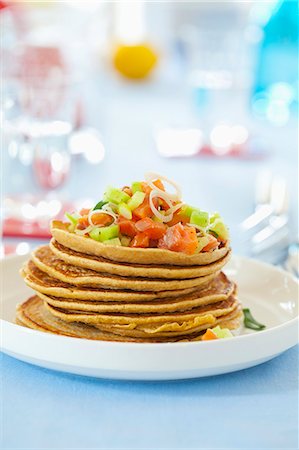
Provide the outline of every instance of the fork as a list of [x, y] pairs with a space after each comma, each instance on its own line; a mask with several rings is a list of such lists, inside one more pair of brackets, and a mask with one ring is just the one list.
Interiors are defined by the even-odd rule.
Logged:
[[287, 249], [289, 245], [288, 214], [288, 192], [286, 180], [280, 176], [273, 176], [270, 171], [263, 171], [258, 176], [256, 186], [255, 199], [256, 205], [254, 213], [252, 214], [241, 223], [241, 228], [250, 247], [249, 253], [264, 260], [277, 264], [282, 262], [287, 256]]

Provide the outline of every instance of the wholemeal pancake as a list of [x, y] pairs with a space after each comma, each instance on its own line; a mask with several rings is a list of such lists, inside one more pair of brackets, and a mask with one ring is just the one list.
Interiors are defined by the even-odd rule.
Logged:
[[236, 302], [235, 306], [231, 311], [226, 314], [211, 317], [209, 321], [202, 323], [196, 320], [181, 324], [175, 323], [171, 324], [164, 324], [161, 326], [140, 326], [136, 327], [121, 325], [96, 324], [93, 326], [103, 331], [113, 332], [115, 334], [119, 334], [125, 337], [142, 338], [164, 338], [171, 337], [173, 338], [183, 336], [189, 337], [191, 335], [199, 334], [207, 329], [219, 325], [224, 328], [228, 328], [232, 330], [239, 328], [242, 324], [243, 314], [240, 303]]
[[185, 311], [200, 306], [215, 303], [227, 299], [233, 292], [235, 288], [234, 283], [227, 279], [224, 273], [220, 273], [207, 287], [199, 289], [193, 292], [177, 298], [168, 298], [155, 300], [144, 302], [133, 302], [129, 303], [121, 302], [100, 302], [65, 298], [50, 296], [41, 293], [37, 293], [41, 299], [53, 306], [61, 309], [92, 312], [105, 312], [138, 313], [142, 314], [147, 313], [163, 313], [179, 311]]
[[[23, 326], [39, 331], [80, 338], [90, 339], [95, 340], [129, 342], [151, 342], [149, 343], [162, 342], [192, 341], [200, 340], [201, 336], [205, 329], [197, 333], [190, 334], [186, 336], [163, 337], [159, 338], [157, 336], [141, 337], [142, 338], [125, 336], [101, 330], [92, 326], [78, 323], [67, 323], [52, 315], [44, 306], [43, 301], [36, 296], [33, 296], [17, 307], [16, 323]], [[237, 328], [239, 324], [239, 319], [232, 314], [227, 314], [226, 319], [225, 326], [232, 329]]]
[[135, 248], [120, 246], [115, 246], [103, 244], [85, 236], [80, 236], [74, 233], [68, 231], [69, 224], [58, 221], [52, 221], [51, 228], [51, 235], [62, 245], [78, 252], [102, 257], [108, 259], [121, 262], [143, 264], [175, 265], [184, 266], [205, 265], [210, 264], [223, 258], [230, 250], [228, 241], [222, 248], [209, 252], [200, 253], [189, 255], [179, 252], [156, 248]]
[[[202, 305], [187, 311], [183, 311], [161, 314], [110, 313], [99, 313], [74, 311], [70, 311], [57, 308], [45, 303], [45, 305], [52, 314], [67, 322], [80, 322], [93, 325], [107, 324], [116, 325], [123, 325], [132, 329], [139, 327], [151, 328], [152, 327], [159, 329], [172, 329], [176, 332], [176, 328], [185, 328], [189, 327], [188, 321], [199, 325], [203, 323], [213, 321], [213, 318], [229, 313], [236, 307], [238, 301], [232, 294], [228, 299], [208, 305]], [[181, 324], [188, 324], [186, 326]]]
[[116, 262], [99, 256], [85, 254], [75, 251], [60, 244], [53, 238], [49, 244], [50, 250], [60, 259], [69, 264], [79, 267], [90, 269], [99, 272], [128, 277], [133, 277], [171, 279], [181, 279], [196, 278], [220, 271], [228, 261], [232, 252], [228, 251], [226, 255], [219, 260], [211, 264], [194, 266], [178, 266], [163, 264], [150, 265], [135, 263]]
[[172, 337], [186, 335], [196, 333], [215, 325], [218, 318], [223, 318], [239, 308], [239, 301], [232, 295], [229, 299], [209, 306], [204, 306], [196, 308], [192, 311], [177, 313], [170, 313], [163, 315], [157, 316], [130, 314], [123, 315], [119, 314], [106, 314], [84, 313], [64, 311], [44, 303], [45, 306], [51, 314], [66, 322], [78, 322], [97, 327], [101, 330], [132, 337], [146, 337], [150, 336], [163, 337]]
[[73, 337], [95, 340], [139, 342], [144, 342], [144, 339], [136, 339], [115, 334], [100, 330], [94, 327], [88, 325], [77, 323], [67, 323], [52, 315], [44, 306], [43, 301], [36, 296], [33, 296], [25, 302], [17, 307], [16, 323], [23, 326], [40, 331]]
[[52, 277], [64, 282], [78, 286], [97, 286], [112, 289], [128, 289], [136, 291], [160, 291], [193, 288], [206, 284], [212, 280], [214, 274], [207, 275], [202, 277], [187, 279], [179, 279], [181, 280], [172, 279], [162, 280], [158, 278], [151, 279], [145, 278], [131, 278], [97, 272], [92, 270], [79, 267], [66, 263], [60, 259], [50, 250], [49, 246], [42, 246], [34, 251], [31, 256], [34, 263], [38, 268]]
[[127, 302], [152, 300], [158, 298], [177, 297], [194, 291], [194, 288], [167, 291], [151, 292], [141, 292], [129, 290], [117, 290], [101, 288], [84, 287], [80, 287], [65, 283], [50, 276], [38, 269], [32, 261], [30, 261], [24, 265], [21, 273], [26, 284], [37, 292], [52, 296], [94, 301], [119, 301]]

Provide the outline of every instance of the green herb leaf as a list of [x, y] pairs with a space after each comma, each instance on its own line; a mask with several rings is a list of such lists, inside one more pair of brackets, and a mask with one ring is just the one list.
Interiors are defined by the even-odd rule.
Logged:
[[103, 206], [109, 202], [105, 201], [101, 200], [103, 201], [98, 202], [93, 209], [94, 210], [102, 209]]
[[244, 317], [244, 326], [247, 328], [252, 329], [257, 331], [262, 330], [265, 328], [266, 328], [266, 326], [256, 321], [252, 315], [249, 308], [245, 308], [243, 309]]

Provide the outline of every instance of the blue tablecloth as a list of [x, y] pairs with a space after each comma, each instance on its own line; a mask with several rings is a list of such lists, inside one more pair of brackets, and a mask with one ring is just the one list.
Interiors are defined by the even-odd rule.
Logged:
[[275, 359], [257, 367], [226, 375], [179, 382], [121, 382], [86, 378], [55, 372], [25, 364], [7, 356], [3, 356], [2, 364], [3, 414], [3, 449], [149, 449], [262, 449], [297, 449], [298, 401], [297, 395], [298, 383], [297, 348], [293, 348]]
[[[130, 449], [269, 448], [297, 448], [298, 403], [297, 398], [298, 383], [297, 350], [292, 349], [277, 358], [258, 367], [231, 374], [190, 381], [155, 383], [124, 382], [90, 379], [43, 370], [3, 355], [2, 363], [3, 448], [50, 449]], [[248, 124], [251, 130], [265, 137], [271, 156], [264, 160], [256, 161], [193, 159], [169, 160], [158, 157], [153, 139], [153, 130], [160, 125], [176, 122], [188, 123], [180, 90], [175, 91], [166, 85], [156, 88], [129, 85], [125, 90], [116, 85], [98, 90], [92, 85], [93, 98], [87, 99], [90, 106], [88, 122], [102, 131], [108, 155], [101, 165], [93, 166], [78, 160], [74, 162], [71, 177], [63, 192], [70, 198], [94, 197], [98, 199], [107, 184], [121, 185], [142, 178], [144, 171], [154, 170], [172, 177], [184, 187], [184, 197], [188, 202], [210, 210], [219, 210], [230, 226], [235, 252], [240, 249], [238, 242], [238, 225], [253, 209], [255, 176], [260, 169], [268, 168], [288, 178], [291, 192], [296, 193], [296, 127], [268, 128], [263, 124]], [[10, 175], [4, 170], [4, 191], [13, 190], [17, 174]], [[291, 198], [291, 219], [296, 217], [296, 195]], [[245, 122], [240, 115], [239, 122]]]

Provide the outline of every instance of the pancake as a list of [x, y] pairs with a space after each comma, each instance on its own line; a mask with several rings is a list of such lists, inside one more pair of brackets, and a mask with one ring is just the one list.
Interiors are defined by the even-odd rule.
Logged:
[[188, 311], [183, 311], [161, 314], [146, 314], [124, 313], [108, 313], [110, 314], [88, 312], [70, 311], [57, 308], [45, 303], [46, 308], [55, 316], [67, 322], [79, 322], [92, 325], [108, 324], [112, 326], [121, 325], [131, 329], [139, 328], [148, 330], [165, 331], [184, 331], [193, 327], [206, 323], [213, 323], [216, 317], [227, 314], [237, 307], [238, 301], [232, 294], [228, 299], [209, 305], [205, 305], [199, 306]]
[[[151, 342], [149, 343], [162, 342], [191, 341], [200, 340], [202, 334], [204, 330], [198, 333], [194, 333], [186, 337], [185, 336], [162, 338], [153, 337], [143, 338], [136, 338], [113, 333], [101, 330], [92, 326], [76, 323], [67, 323], [53, 316], [44, 306], [43, 301], [36, 296], [33, 296], [17, 307], [16, 323], [34, 330], [61, 335], [79, 338], [91, 339], [92, 340], [128, 342]], [[227, 315], [227, 325], [233, 324], [231, 329], [237, 328], [238, 322], [231, 316]]]
[[69, 224], [58, 221], [52, 221], [51, 228], [51, 235], [62, 245], [78, 252], [101, 257], [115, 261], [137, 264], [149, 264], [189, 266], [210, 264], [219, 260], [225, 256], [229, 250], [229, 241], [224, 247], [215, 250], [211, 252], [199, 253], [193, 255], [189, 255], [179, 252], [155, 248], [135, 248], [118, 246], [114, 246], [103, 244], [85, 236], [80, 236], [74, 233], [68, 231]]
[[24, 265], [21, 273], [26, 284], [37, 292], [52, 296], [94, 301], [119, 301], [128, 302], [152, 300], [158, 298], [177, 297], [194, 291], [194, 288], [167, 291], [151, 292], [140, 292], [128, 290], [118, 290], [90, 287], [80, 287], [69, 284], [56, 279], [39, 270], [32, 261], [30, 261]]
[[215, 317], [209, 321], [199, 324], [195, 321], [192, 325], [187, 327], [184, 325], [176, 324], [169, 330], [167, 326], [159, 327], [141, 327], [131, 328], [127, 326], [119, 325], [109, 325], [105, 324], [95, 325], [93, 326], [103, 331], [107, 330], [107, 331], [119, 334], [124, 337], [131, 337], [143, 339], [154, 338], [175, 338], [185, 336], [189, 341], [189, 337], [193, 335], [198, 335], [208, 328], [212, 328], [218, 325], [224, 328], [228, 328], [231, 330], [239, 329], [242, 324], [243, 314], [241, 305], [237, 302], [234, 309], [228, 313]]
[[144, 302], [133, 302], [129, 303], [119, 302], [104, 302], [90, 301], [49, 296], [38, 292], [39, 297], [50, 305], [61, 309], [91, 312], [105, 312], [138, 313], [142, 314], [147, 313], [164, 313], [178, 311], [185, 311], [200, 306], [215, 303], [227, 299], [233, 293], [235, 286], [233, 282], [229, 281], [222, 272], [206, 287], [195, 291], [189, 294], [175, 298], [171, 298], [161, 299]]
[[160, 291], [193, 288], [206, 284], [211, 281], [214, 276], [214, 273], [202, 277], [187, 279], [179, 279], [181, 280], [172, 279], [162, 280], [158, 278], [151, 279], [145, 278], [131, 278], [96, 272], [96, 271], [79, 267], [66, 263], [60, 259], [50, 250], [49, 246], [43, 246], [33, 251], [31, 257], [33, 262], [38, 268], [52, 277], [64, 282], [78, 286], [97, 286], [112, 289], [128, 289], [136, 291]]
[[98, 256], [77, 252], [60, 244], [55, 239], [51, 239], [49, 246], [52, 252], [60, 259], [69, 264], [79, 267], [90, 269], [99, 272], [128, 277], [133, 277], [169, 279], [181, 279], [196, 278], [220, 271], [228, 261], [232, 251], [228, 251], [224, 257], [214, 263], [198, 266], [177, 266], [164, 264], [146, 265], [147, 264], [117, 262]]
[[18, 324], [35, 330], [73, 337], [95, 340], [118, 341], [131, 341], [135, 342], [140, 340], [127, 337], [125, 338], [119, 335], [115, 335], [111, 333], [100, 330], [91, 326], [77, 323], [75, 324], [70, 324], [59, 319], [52, 315], [44, 306], [43, 301], [36, 296], [33, 296], [25, 302], [17, 307], [16, 323]]

